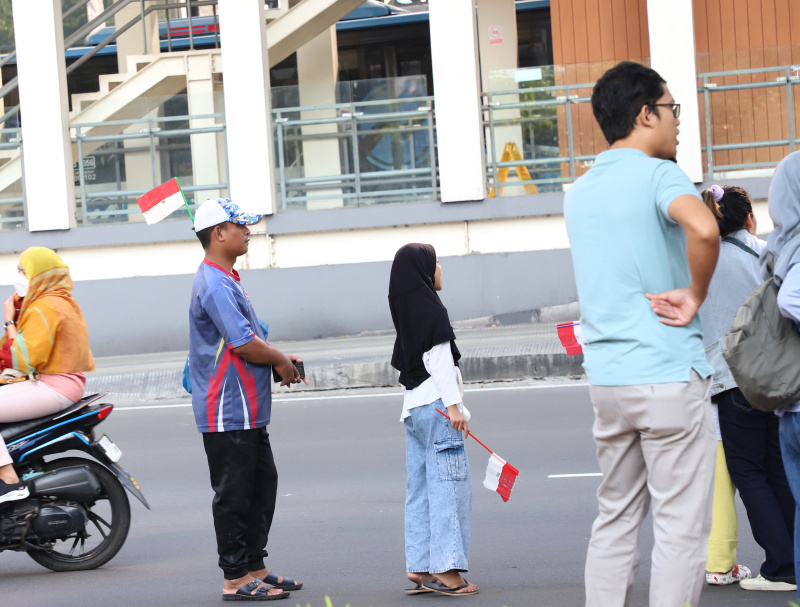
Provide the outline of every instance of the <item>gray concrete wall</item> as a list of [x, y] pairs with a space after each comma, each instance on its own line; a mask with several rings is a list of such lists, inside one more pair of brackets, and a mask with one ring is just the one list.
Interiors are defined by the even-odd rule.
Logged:
[[[284, 340], [334, 336], [392, 328], [387, 299], [390, 262], [243, 271], [242, 281], [260, 317], [270, 324], [270, 338]], [[86, 315], [93, 354], [101, 356], [188, 350], [188, 307], [193, 276], [185, 275], [77, 282], [73, 293]], [[444, 288], [441, 295], [453, 321], [526, 311], [578, 301], [569, 250], [441, 257]]]

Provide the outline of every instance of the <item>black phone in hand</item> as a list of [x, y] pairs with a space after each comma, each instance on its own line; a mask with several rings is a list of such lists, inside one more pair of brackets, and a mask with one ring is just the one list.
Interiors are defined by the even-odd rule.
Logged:
[[[294, 366], [298, 371], [301, 379], [305, 379], [304, 365], [303, 362], [293, 362]], [[272, 368], [273, 378], [274, 382], [278, 383], [282, 382], [282, 378], [278, 373], [274, 365]]]

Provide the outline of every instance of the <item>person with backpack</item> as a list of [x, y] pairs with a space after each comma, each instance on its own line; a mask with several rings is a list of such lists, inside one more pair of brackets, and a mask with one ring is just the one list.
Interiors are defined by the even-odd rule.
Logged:
[[[723, 355], [726, 351], [725, 337], [740, 306], [761, 283], [760, 255], [766, 244], [755, 236], [757, 225], [750, 197], [742, 187], [715, 185], [703, 192], [703, 199], [716, 217], [722, 239], [719, 258], [706, 299], [700, 309], [707, 357], [714, 370], [711, 392], [718, 433], [718, 444], [711, 534], [709, 538], [706, 580], [711, 585], [723, 585], [738, 582], [744, 590], [794, 590], [795, 573], [792, 545], [794, 526], [794, 503], [785, 474], [778, 437], [778, 418], [771, 413], [753, 408], [740, 390]], [[734, 494], [737, 487], [746, 509], [754, 538], [766, 555], [758, 576], [752, 579], [747, 567], [736, 564], [737, 525]]]
[[[771, 274], [778, 288], [777, 305], [782, 315], [800, 326], [800, 152], [794, 152], [783, 159], [776, 169], [771, 181], [768, 197], [769, 213], [774, 225], [762, 257], [762, 273], [766, 279]], [[800, 451], [800, 402], [796, 402], [776, 412], [780, 415], [779, 436], [785, 471], [795, 502], [794, 537], [794, 558], [795, 572], [800, 565], [800, 505]]]

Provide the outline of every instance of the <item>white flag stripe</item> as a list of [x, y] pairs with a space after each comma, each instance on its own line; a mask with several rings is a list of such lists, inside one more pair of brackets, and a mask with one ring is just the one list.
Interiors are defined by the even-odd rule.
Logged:
[[153, 224], [163, 219], [174, 211], [181, 207], [184, 203], [183, 195], [179, 191], [169, 196], [157, 204], [143, 214], [148, 224]]
[[500, 477], [501, 477], [503, 468], [506, 463], [507, 462], [495, 454], [492, 454], [489, 459], [483, 486], [493, 491], [497, 491]]

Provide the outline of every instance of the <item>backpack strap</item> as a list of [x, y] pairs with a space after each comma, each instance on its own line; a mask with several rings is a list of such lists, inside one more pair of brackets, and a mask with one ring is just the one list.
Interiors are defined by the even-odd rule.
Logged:
[[722, 238], [722, 242], [727, 242], [736, 246], [759, 259], [760, 255], [751, 248], [745, 244], [738, 240], [731, 237], [727, 237]]

